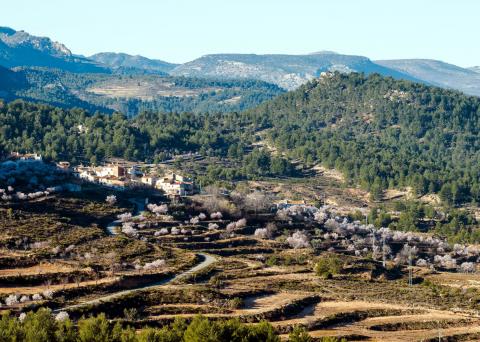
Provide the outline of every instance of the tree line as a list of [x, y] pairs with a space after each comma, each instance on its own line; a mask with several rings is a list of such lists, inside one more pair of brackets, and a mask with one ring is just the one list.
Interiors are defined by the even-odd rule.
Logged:
[[192, 152], [198, 152], [204, 156], [223, 158], [231, 161], [231, 167], [221, 167], [220, 179], [230, 180], [263, 176], [288, 176], [294, 171], [288, 159], [281, 157], [272, 157], [268, 152], [258, 149], [248, 149], [252, 142], [252, 135], [243, 131], [239, 125], [239, 114], [235, 113], [224, 114], [220, 113], [203, 114], [195, 113], [170, 113], [144, 112], [131, 119], [120, 113], [104, 114], [97, 112], [92, 114], [80, 108], [67, 109], [19, 100], [7, 103], [0, 101], [0, 150], [41, 153], [47, 160], [66, 160], [74, 164], [85, 163], [99, 164], [107, 158], [118, 157], [133, 161], [159, 162], [177, 155]]
[[[265, 321], [255, 324], [243, 324], [237, 319], [213, 321], [201, 316], [196, 316], [189, 324], [185, 319], [178, 318], [171, 324], [162, 328], [146, 328], [137, 333], [135, 329], [127, 326], [123, 327], [119, 322], [112, 324], [104, 314], [80, 319], [76, 324], [68, 318], [68, 314], [61, 312], [54, 317], [49, 309], [40, 309], [36, 312], [30, 312], [26, 314], [22, 314], [17, 318], [8, 312], [1, 314], [0, 325], [0, 341], [5, 342], [136, 342], [243, 342], [280, 342], [280, 338], [275, 332], [271, 324]], [[296, 328], [290, 335], [289, 342], [309, 342], [313, 339], [302, 329]], [[339, 341], [333, 338], [323, 340], [330, 342]]]

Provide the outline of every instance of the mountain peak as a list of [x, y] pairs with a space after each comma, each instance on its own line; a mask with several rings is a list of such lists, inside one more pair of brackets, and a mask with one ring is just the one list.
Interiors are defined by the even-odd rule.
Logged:
[[75, 56], [66, 46], [47, 37], [34, 36], [22, 30], [18, 31], [8, 27], [0, 27], [0, 65], [10, 68], [26, 66], [57, 68], [64, 70], [76, 72], [109, 72], [109, 70], [96, 64], [95, 63], [80, 56]]
[[336, 55], [340, 54], [334, 51], [324, 50], [319, 50], [321, 51], [318, 51], [314, 52], [308, 54], [310, 55]]
[[0, 28], [0, 40], [7, 45], [13, 48], [29, 48], [57, 56], [71, 56], [72, 54], [70, 50], [64, 45], [58, 42], [53, 41], [47, 37], [40, 37], [31, 35], [24, 31], [16, 31], [12, 29], [7, 27]]

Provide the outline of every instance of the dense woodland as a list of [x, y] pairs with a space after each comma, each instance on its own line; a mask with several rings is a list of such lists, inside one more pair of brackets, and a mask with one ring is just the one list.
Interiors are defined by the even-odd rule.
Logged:
[[358, 183], [372, 192], [374, 198], [380, 198], [383, 189], [397, 187], [411, 186], [417, 194], [439, 193], [444, 200], [452, 204], [480, 200], [480, 190], [478, 166], [480, 161], [480, 99], [455, 92], [406, 81], [399, 81], [377, 75], [366, 77], [360, 74], [343, 75], [337, 73], [311, 82], [295, 91], [288, 93], [243, 114], [243, 118], [259, 129], [267, 130], [269, 138], [274, 145], [287, 153], [293, 158], [297, 158], [311, 165], [318, 162], [342, 171], [351, 182]]
[[243, 133], [238, 129], [238, 114], [225, 114], [159, 113], [143, 112], [131, 120], [118, 112], [111, 115], [98, 113], [91, 115], [82, 109], [66, 109], [16, 100], [9, 103], [0, 102], [0, 143], [6, 151], [36, 152], [51, 160], [66, 160], [75, 163], [90, 163], [97, 164], [109, 157], [120, 157], [128, 160], [158, 162], [167, 159], [173, 155], [192, 152], [198, 152], [205, 156], [228, 158], [237, 164], [231, 168], [223, 167], [219, 170], [211, 169], [212, 175], [221, 179], [230, 180], [248, 177], [275, 175], [290, 175], [294, 170], [286, 159], [272, 156], [267, 152], [257, 149], [252, 150], [248, 148], [251, 136]]

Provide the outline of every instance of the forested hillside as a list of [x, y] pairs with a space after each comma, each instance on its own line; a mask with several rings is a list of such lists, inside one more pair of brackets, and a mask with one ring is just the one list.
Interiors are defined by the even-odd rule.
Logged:
[[205, 156], [229, 159], [231, 167], [226, 166], [210, 169], [210, 176], [219, 180], [223, 179], [228, 180], [260, 176], [277, 175], [287, 176], [293, 172], [292, 166], [283, 158], [273, 157], [265, 151], [250, 148], [253, 137], [247, 132], [243, 133], [238, 114], [234, 113], [228, 114], [215, 113], [205, 114], [181, 113], [162, 113], [144, 112], [131, 119], [120, 113], [110, 115], [97, 113], [93, 115], [79, 108], [67, 110], [60, 108], [17, 100], [8, 104], [0, 101], [0, 150], [30, 152], [37, 152], [52, 160], [66, 160], [76, 163], [99, 163], [108, 157], [119, 157], [134, 161], [142, 161], [159, 162], [170, 156], [191, 152], [198, 152]]
[[262, 81], [242, 80], [220, 80], [165, 76], [139, 73], [128, 74], [122, 73], [115, 74], [95, 73], [76, 73], [46, 68], [17, 68], [14, 74], [25, 79], [24, 86], [10, 89], [12, 97], [16, 97], [32, 101], [38, 101], [66, 108], [79, 107], [91, 111], [112, 112], [119, 111], [129, 116], [135, 116], [140, 112], [146, 110], [162, 112], [216, 112], [239, 111], [253, 107], [280, 94], [285, 92], [277, 86]]
[[[0, 111], [0, 141], [7, 150], [35, 151], [54, 159], [97, 162], [107, 157], [115, 156], [133, 160], [160, 160], [168, 153], [194, 152], [239, 161], [232, 169], [220, 168], [214, 176], [225, 180], [245, 176], [287, 175], [293, 172], [290, 164], [253, 144], [262, 135], [289, 159], [296, 159], [309, 166], [319, 163], [342, 171], [351, 184], [358, 184], [371, 191], [373, 198], [380, 198], [384, 189], [411, 186], [417, 194], [439, 193], [442, 199], [452, 204], [480, 200], [480, 191], [478, 167], [480, 160], [480, 99], [454, 92], [405, 81], [398, 81], [377, 75], [345, 74], [334, 73], [313, 81], [295, 91], [283, 95], [254, 109], [243, 112], [196, 114], [159, 113], [153, 109], [130, 119], [121, 114], [107, 115], [98, 114], [92, 115], [80, 109], [67, 110], [19, 101], [2, 105]], [[204, 80], [183, 79], [191, 89], [205, 84]], [[77, 125], [82, 125], [87, 129], [79, 130]]]
[[480, 125], [480, 99], [455, 92], [404, 81], [398, 81], [376, 75], [366, 77], [360, 74], [347, 75], [335, 73], [314, 81], [244, 114], [257, 128], [266, 130], [272, 143], [293, 158], [297, 158], [311, 165], [318, 162], [342, 171], [350, 181], [355, 182], [372, 191], [374, 197], [380, 197], [382, 189], [407, 186], [412, 186], [418, 194], [438, 192], [446, 202], [457, 203], [473, 200], [480, 201], [479, 173], [480, 151], [479, 131]]

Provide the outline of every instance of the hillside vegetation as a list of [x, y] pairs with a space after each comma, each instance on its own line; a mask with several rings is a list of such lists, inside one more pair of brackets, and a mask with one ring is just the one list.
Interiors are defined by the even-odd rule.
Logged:
[[227, 114], [158, 113], [144, 112], [131, 119], [117, 112], [112, 115], [97, 113], [93, 115], [79, 108], [67, 110], [56, 107], [16, 100], [7, 104], [0, 101], [0, 151], [3, 144], [5, 151], [37, 152], [52, 160], [66, 160], [76, 163], [86, 162], [96, 164], [109, 157], [120, 157], [128, 160], [158, 162], [181, 153], [198, 152], [204, 156], [228, 158], [236, 164], [229, 167], [210, 168], [211, 180], [225, 179], [229, 180], [252, 176], [279, 175], [289, 175], [293, 169], [283, 157], [272, 157], [265, 151], [249, 148], [252, 138], [248, 133], [242, 133], [242, 129], [239, 125], [239, 115], [235, 113]]
[[480, 125], [480, 99], [454, 92], [405, 81], [398, 81], [376, 75], [366, 77], [360, 74], [345, 75], [336, 73], [316, 80], [244, 114], [255, 128], [268, 130], [268, 137], [275, 146], [293, 158], [297, 158], [311, 165], [318, 163], [341, 170], [350, 182], [357, 182], [371, 191], [375, 197], [380, 197], [382, 190], [387, 188], [410, 186], [419, 194], [439, 192], [444, 200], [454, 203], [480, 199], [479, 177], [477, 168], [480, 158], [478, 137]]
[[[82, 110], [65, 110], [22, 102], [16, 102], [0, 107], [1, 142], [9, 150], [36, 151], [54, 159], [61, 158], [73, 161], [86, 160], [95, 162], [113, 156], [134, 160], [162, 160], [166, 153], [198, 152], [203, 155], [223, 157], [241, 161], [247, 173], [253, 175], [290, 174], [293, 169], [282, 161], [274, 167], [271, 152], [261, 148], [257, 140], [265, 137], [269, 147], [310, 167], [320, 163], [329, 168], [335, 168], [343, 172], [350, 184], [358, 184], [370, 191], [374, 199], [380, 199], [384, 189], [411, 186], [416, 194], [439, 193], [444, 201], [454, 204], [480, 200], [480, 188], [477, 168], [480, 158], [478, 137], [480, 121], [480, 99], [459, 93], [374, 75], [368, 77], [353, 73], [348, 75], [335, 73], [325, 76], [256, 108], [239, 113], [181, 114], [164, 114], [153, 111], [143, 113], [130, 120], [122, 115], [92, 115]], [[221, 179], [233, 179], [238, 172], [238, 164], [228, 172], [223, 168], [212, 173]], [[192, 89], [196, 86], [193, 80], [184, 79]], [[77, 125], [84, 125], [87, 129], [80, 134]], [[200, 87], [206, 82], [198, 80]], [[210, 86], [218, 86], [212, 80]]]
[[[107, 113], [115, 111], [120, 111], [130, 116], [136, 115], [140, 112], [146, 110], [165, 112], [214, 112], [239, 111], [253, 107], [280, 94], [285, 92], [275, 85], [260, 81], [244, 80], [217, 80], [166, 76], [135, 72], [126, 74], [124, 70], [114, 74], [98, 73], [73, 73], [56, 69], [40, 68], [16, 68], [15, 72], [5, 71], [16, 77], [24, 80], [20, 87], [12, 83], [5, 86], [4, 90], [8, 92], [10, 98], [20, 98], [32, 101], [38, 101], [66, 108], [79, 107], [93, 112], [97, 110]], [[0, 82], [0, 91], [3, 86]]]

